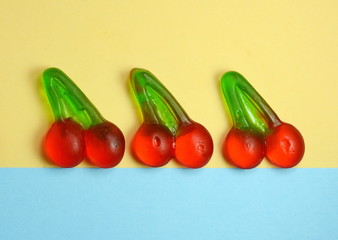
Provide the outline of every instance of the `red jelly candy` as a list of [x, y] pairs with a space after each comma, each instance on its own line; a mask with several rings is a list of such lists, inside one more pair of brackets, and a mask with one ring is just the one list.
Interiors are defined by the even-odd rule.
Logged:
[[165, 127], [161, 125], [157, 124], [151, 124], [143, 123], [137, 132], [133, 140], [132, 144], [132, 148], [134, 156], [141, 162], [146, 165], [153, 167], [159, 167], [165, 165], [173, 156], [173, 151], [174, 139], [172, 136], [170, 131]]
[[225, 140], [223, 147], [223, 153], [225, 158], [234, 165], [240, 168], [247, 169], [253, 168], [260, 164], [264, 157], [265, 153], [265, 147], [264, 138], [255, 135], [248, 131], [243, 131], [238, 129], [232, 128], [229, 132]]
[[222, 77], [221, 83], [223, 94], [228, 105], [233, 122], [233, 128], [229, 133], [224, 144], [223, 151], [226, 158], [235, 165], [241, 168], [252, 168], [258, 165], [262, 160], [265, 154], [268, 160], [272, 163], [280, 167], [287, 168], [293, 167], [299, 163], [303, 157], [305, 148], [303, 138], [299, 131], [294, 127], [281, 121], [275, 112], [253, 87], [243, 76], [236, 72], [227, 72]]
[[[49, 68], [43, 72], [42, 78], [45, 91], [52, 109], [55, 121], [46, 138], [46, 147], [47, 157], [51, 158], [53, 162], [62, 167], [72, 167], [76, 165], [86, 156], [94, 164], [100, 167], [105, 168], [113, 167], [119, 163], [123, 157], [125, 146], [125, 142], [122, 132], [113, 124], [105, 120], [96, 108], [74, 82], [64, 73], [60, 69], [54, 68]], [[63, 121], [65, 119], [69, 120]]]
[[200, 124], [193, 122], [192, 124], [186, 125], [178, 130], [176, 140], [176, 144], [175, 155], [178, 162], [187, 167], [192, 168], [198, 168], [202, 167], [208, 163], [212, 155], [213, 151], [213, 142], [211, 137], [209, 133], [205, 128], [205, 127]]
[[286, 123], [282, 123], [282, 124], [272, 129], [272, 133], [266, 136], [266, 155], [269, 161], [276, 165], [280, 167], [287, 168], [293, 167], [299, 163], [304, 155], [305, 147], [304, 141], [302, 136], [298, 130], [293, 126]]
[[102, 168], [110, 168], [116, 166], [121, 160], [124, 154], [125, 144], [125, 140], [123, 135], [121, 131], [117, 126], [110, 122], [105, 121], [103, 123], [93, 126], [88, 129], [84, 131], [84, 136], [86, 147], [86, 154], [88, 159], [95, 165]]
[[190, 168], [199, 168], [204, 166], [210, 159], [213, 152], [213, 144], [212, 139], [208, 131], [201, 125], [191, 120], [187, 114], [174, 97], [154, 75], [145, 69], [133, 69], [131, 73], [131, 83], [142, 112], [144, 123], [136, 134], [133, 142], [132, 149], [136, 158], [146, 165], [155, 167], [162, 166], [167, 163], [170, 159], [175, 157], [178, 162], [183, 165]]
[[73, 167], [79, 164], [83, 160], [85, 151], [83, 135], [82, 133], [83, 129], [81, 126], [71, 120], [71, 119], [67, 119], [63, 121], [58, 121], [54, 122], [47, 134], [45, 140], [44, 144], [46, 153], [48, 157], [52, 162], [61, 167]]

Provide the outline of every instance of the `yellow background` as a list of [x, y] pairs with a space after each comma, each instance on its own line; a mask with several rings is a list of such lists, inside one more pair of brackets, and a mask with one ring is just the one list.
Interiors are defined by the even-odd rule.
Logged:
[[[53, 167], [41, 155], [41, 142], [51, 123], [50, 110], [39, 91], [39, 77], [45, 68], [58, 67], [71, 77], [106, 118], [116, 124], [124, 132], [127, 145], [125, 156], [118, 167], [143, 167], [131, 157], [129, 149], [130, 142], [141, 122], [127, 85], [129, 72], [134, 67], [146, 68], [158, 77], [181, 104], [192, 119], [203, 124], [213, 136], [215, 147], [214, 155], [207, 167], [230, 167], [221, 156], [221, 146], [225, 136], [232, 124], [219, 90], [220, 77], [226, 71], [235, 70], [243, 74], [275, 110], [281, 119], [296, 126], [303, 134], [306, 144], [306, 154], [298, 167], [338, 167], [337, 154], [338, 114], [337, 110], [338, 78], [338, 0], [307, 1], [242, 1], [212, 0], [198, 1], [130, 1], [67, 1], [63, 0], [53, 1], [9, 1], [1, 0], [0, 15], [0, 82], [1, 104], [0, 167]], [[265, 160], [259, 167], [272, 167]], [[180, 166], [172, 161], [167, 167]], [[87, 162], [79, 166], [90, 166]]]

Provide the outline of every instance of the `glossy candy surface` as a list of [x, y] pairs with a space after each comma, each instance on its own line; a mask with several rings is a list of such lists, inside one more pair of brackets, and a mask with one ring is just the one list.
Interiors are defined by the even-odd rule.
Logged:
[[53, 161], [57, 165], [61, 167], [73, 167], [79, 164], [83, 159], [85, 155], [85, 149], [83, 135], [82, 133], [83, 129], [81, 126], [70, 119], [66, 119], [63, 121], [55, 121], [52, 125], [46, 136], [44, 144], [45, 144], [45, 150], [47, 157]]
[[289, 124], [283, 123], [282, 124], [274, 128], [270, 134], [266, 136], [266, 155], [269, 160], [274, 164], [280, 167], [287, 168], [292, 167], [298, 164], [301, 160], [303, 156], [305, 147], [304, 145], [304, 141], [301, 134], [295, 127]]
[[51, 68], [44, 71], [42, 77], [43, 85], [54, 115], [55, 121], [45, 138], [45, 152], [50, 161], [61, 167], [73, 167], [80, 163], [84, 158], [88, 158], [94, 165], [104, 168], [114, 167], [120, 162], [124, 154], [125, 144], [124, 136], [118, 127], [104, 119], [96, 108], [70, 78], [57, 68]]
[[132, 144], [132, 150], [134, 157], [144, 164], [153, 167], [159, 167], [165, 165], [170, 159], [175, 158], [181, 164], [190, 168], [199, 168], [207, 164], [211, 157], [213, 152], [213, 144], [212, 139], [209, 133], [202, 125], [191, 120], [177, 101], [156, 77], [148, 71], [143, 69], [132, 69], [131, 74], [130, 81], [143, 115], [143, 123], [135, 135]]
[[110, 168], [116, 166], [121, 160], [124, 154], [125, 142], [123, 134], [117, 126], [110, 122], [106, 121], [100, 124], [92, 126], [84, 131], [84, 139], [86, 147], [86, 155], [89, 160], [95, 165], [102, 168]]
[[239, 129], [232, 128], [229, 132], [224, 142], [223, 149], [223, 153], [227, 160], [234, 165], [238, 166], [237, 167], [246, 169], [253, 168], [260, 164], [264, 157], [265, 151], [265, 146], [264, 139], [248, 131], [243, 131]]
[[287, 168], [293, 167], [301, 161], [305, 150], [305, 146], [303, 138], [299, 131], [292, 125], [282, 122], [267, 103], [244, 77], [236, 72], [229, 72], [224, 74], [221, 80], [221, 87], [233, 121], [233, 127], [228, 134], [223, 145], [223, 155], [228, 161], [237, 167], [247, 169], [256, 167], [263, 160], [264, 156], [272, 163], [280, 167]]
[[169, 130], [165, 127], [159, 124], [142, 124], [138, 130], [134, 138], [132, 143], [132, 147], [133, 155], [141, 162], [146, 165], [153, 167], [157, 167], [162, 166], [168, 163], [174, 156], [174, 138]]
[[206, 160], [209, 160], [213, 152], [213, 144], [212, 139], [209, 133], [204, 126], [200, 124], [195, 122], [191, 122], [191, 124], [185, 126], [178, 129], [176, 136], [176, 148], [175, 152], [177, 161], [183, 165], [191, 168], [195, 168], [200, 166], [204, 166], [206, 164]]

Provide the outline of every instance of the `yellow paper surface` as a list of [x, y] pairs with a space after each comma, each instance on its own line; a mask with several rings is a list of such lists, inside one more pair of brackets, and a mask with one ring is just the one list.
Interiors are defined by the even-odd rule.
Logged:
[[[57, 66], [70, 76], [100, 111], [105, 118], [120, 127], [126, 138], [126, 154], [118, 167], [144, 167], [133, 159], [130, 153], [130, 142], [142, 121], [129, 91], [128, 82], [129, 71], [135, 67], [146, 68], [156, 75], [181, 104], [192, 119], [203, 124], [210, 132], [214, 140], [215, 148], [214, 154], [207, 167], [229, 167], [222, 157], [221, 148], [225, 136], [232, 124], [219, 89], [220, 76], [226, 71], [235, 70], [244, 75], [277, 113], [282, 120], [296, 126], [304, 136], [306, 147], [305, 157], [298, 167], [338, 167], [337, 153], [338, 115], [337, 107], [338, 79], [338, 1], [263, 1], [229, 1], [225, 0], [209, 1], [129, 1], [64, 1], [22, 1], [2, 1], [0, 11], [0, 58], [1, 104], [0, 167], [54, 167], [42, 156], [42, 140], [52, 121], [50, 108], [40, 93], [39, 77], [44, 69]], [[166, 167], [181, 167], [172, 160]], [[272, 167], [265, 159], [259, 167]], [[92, 166], [85, 162], [79, 166]]]

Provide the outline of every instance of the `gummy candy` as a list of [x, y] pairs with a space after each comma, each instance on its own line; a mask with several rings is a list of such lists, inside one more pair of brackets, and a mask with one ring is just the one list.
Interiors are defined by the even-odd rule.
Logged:
[[104, 119], [100, 113], [84, 94], [67, 75], [57, 68], [49, 68], [43, 72], [42, 79], [44, 88], [53, 112], [55, 120], [45, 138], [44, 145], [46, 155], [53, 163], [61, 167], [73, 167], [79, 164], [85, 157], [95, 165], [102, 168], [108, 168], [116, 166], [121, 160], [124, 154], [125, 144], [124, 136], [119, 128], [112, 123]]
[[240, 168], [247, 169], [257, 167], [265, 156], [272, 163], [283, 168], [288, 168], [296, 166], [301, 160], [304, 154], [305, 146], [303, 138], [300, 132], [292, 125], [281, 121], [273, 110], [245, 78], [237, 72], [227, 72], [222, 76], [221, 83], [222, 90], [233, 121], [233, 126], [226, 138], [223, 147], [223, 153], [225, 158], [234, 165]]
[[180, 164], [190, 168], [199, 168], [207, 164], [211, 157], [213, 152], [213, 142], [211, 136], [204, 126], [190, 119], [189, 117], [174, 97], [154, 75], [145, 69], [133, 69], [131, 72], [130, 81], [143, 115], [143, 123], [136, 133], [132, 142], [132, 150], [134, 157], [144, 164], [153, 167], [159, 167], [165, 165], [174, 157]]

